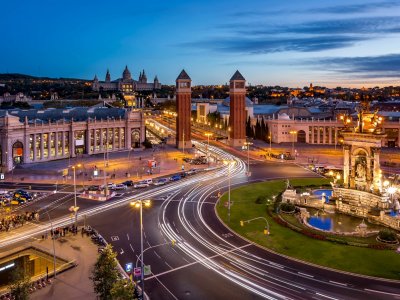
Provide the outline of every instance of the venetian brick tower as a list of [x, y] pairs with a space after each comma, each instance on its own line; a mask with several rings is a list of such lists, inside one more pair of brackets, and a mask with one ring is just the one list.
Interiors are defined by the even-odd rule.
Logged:
[[229, 117], [230, 133], [229, 137], [230, 139], [230, 145], [236, 147], [243, 146], [246, 140], [246, 135], [245, 130], [246, 122], [245, 99], [246, 90], [245, 85], [246, 79], [237, 70], [230, 80], [230, 119]]
[[183, 148], [188, 149], [192, 147], [191, 140], [191, 79], [185, 71], [183, 69], [176, 80], [176, 105], [177, 109], [176, 126], [176, 145], [179, 149]]

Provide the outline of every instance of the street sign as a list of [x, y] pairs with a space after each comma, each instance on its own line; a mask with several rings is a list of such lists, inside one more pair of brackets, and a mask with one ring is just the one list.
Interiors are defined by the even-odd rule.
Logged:
[[128, 273], [131, 273], [133, 269], [133, 264], [131, 261], [130, 263], [126, 263], [125, 267], [125, 271]]
[[141, 275], [141, 268], [140, 267], [138, 268], [134, 268], [134, 276], [136, 277], [140, 277]]
[[144, 275], [146, 276], [151, 275], [151, 266], [149, 265], [145, 265], [144, 268]]

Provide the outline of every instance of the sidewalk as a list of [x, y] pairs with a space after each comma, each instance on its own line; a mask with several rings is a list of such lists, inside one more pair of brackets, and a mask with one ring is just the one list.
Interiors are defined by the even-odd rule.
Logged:
[[[90, 237], [84, 236], [83, 238], [79, 231], [78, 234], [74, 236], [70, 235], [65, 238], [65, 242], [56, 241], [55, 245], [56, 251], [56, 255], [69, 260], [76, 260], [77, 266], [56, 276], [56, 280], [52, 279], [52, 284], [31, 294], [30, 299], [34, 300], [37, 299], [61, 299], [65, 300], [96, 299], [96, 296], [93, 290], [92, 282], [89, 278], [93, 266], [97, 258], [97, 246], [91, 242]], [[33, 246], [37, 245], [46, 249], [49, 253], [53, 253], [52, 241], [49, 237], [47, 240], [42, 240], [32, 243]]]

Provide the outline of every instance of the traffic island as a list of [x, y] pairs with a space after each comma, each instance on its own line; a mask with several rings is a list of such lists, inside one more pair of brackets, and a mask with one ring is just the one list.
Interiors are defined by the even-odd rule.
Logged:
[[[248, 240], [274, 252], [310, 263], [348, 272], [377, 277], [400, 280], [400, 257], [393, 247], [377, 244], [375, 237], [348, 237], [344, 236], [336, 237], [328, 233], [318, 232], [309, 229], [305, 230], [292, 214], [278, 214], [276, 205], [287, 184], [282, 180], [275, 180], [266, 182], [247, 185], [231, 191], [231, 200], [235, 203], [230, 212], [230, 222], [228, 222], [227, 194], [223, 195], [215, 206], [216, 212], [221, 220], [231, 229]], [[289, 182], [296, 187], [307, 186], [322, 186], [329, 182], [325, 179], [318, 178], [294, 179]], [[269, 230], [265, 231], [266, 219], [269, 224]], [[364, 247], [366, 245], [374, 243], [375, 247]], [[251, 222], [242, 222], [250, 219], [258, 219]], [[298, 227], [297, 231], [292, 227]]]

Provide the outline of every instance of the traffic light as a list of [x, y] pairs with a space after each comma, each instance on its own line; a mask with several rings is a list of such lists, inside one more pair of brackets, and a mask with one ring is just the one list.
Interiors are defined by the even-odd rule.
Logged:
[[243, 228], [244, 224], [244, 221], [241, 220], [240, 223], [240, 224]]

